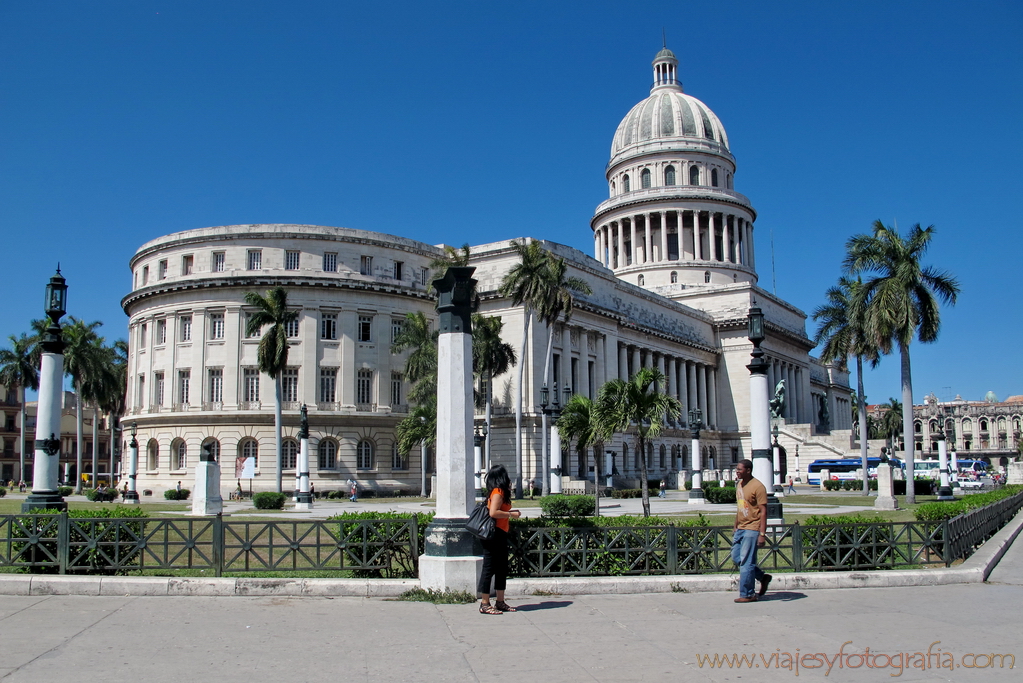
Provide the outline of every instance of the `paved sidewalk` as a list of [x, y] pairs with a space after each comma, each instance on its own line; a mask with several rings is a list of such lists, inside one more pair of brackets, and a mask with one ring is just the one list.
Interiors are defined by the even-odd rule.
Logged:
[[[7, 683], [51, 683], [55, 681], [177, 683], [194, 680], [231, 683], [291, 680], [396, 681], [491, 681], [644, 683], [666, 681], [804, 680], [835, 681], [1016, 681], [1020, 675], [1008, 658], [990, 668], [965, 668], [989, 661], [988, 654], [1012, 654], [1023, 668], [1023, 611], [1023, 541], [1012, 544], [986, 584], [771, 592], [760, 603], [735, 605], [735, 593], [571, 596], [527, 596], [515, 600], [521, 611], [496, 617], [479, 615], [475, 606], [393, 602], [377, 598], [327, 598], [3, 596], [0, 600], [0, 681]], [[780, 668], [785, 653], [834, 657], [846, 642], [845, 653], [886, 653], [873, 663], [886, 668], [845, 668], [862, 664], [862, 658], [845, 658], [831, 668], [806, 668], [824, 662], [810, 658], [798, 672]], [[701, 655], [763, 654], [767, 668], [712, 668]], [[953, 671], [935, 668], [944, 657], [914, 657], [937, 641], [932, 653], [951, 653], [958, 667]], [[905, 652], [907, 662], [930, 662], [930, 669], [892, 668], [890, 657]]]

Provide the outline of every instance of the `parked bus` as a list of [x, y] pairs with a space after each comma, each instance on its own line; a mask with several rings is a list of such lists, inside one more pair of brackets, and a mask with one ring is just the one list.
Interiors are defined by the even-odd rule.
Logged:
[[[862, 460], [858, 458], [837, 458], [835, 459], [819, 459], [812, 462], [807, 469], [807, 482], [812, 485], [820, 485], [820, 471], [829, 470], [831, 480], [857, 480], [856, 471], [862, 467]], [[882, 462], [879, 456], [868, 457], [868, 474], [872, 477], [876, 476], [877, 467]], [[889, 463], [896, 467], [904, 468], [904, 464], [899, 458], [890, 458]]]

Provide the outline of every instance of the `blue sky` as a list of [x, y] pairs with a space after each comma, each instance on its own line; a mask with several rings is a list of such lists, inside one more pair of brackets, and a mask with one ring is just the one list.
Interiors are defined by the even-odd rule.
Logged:
[[[59, 260], [68, 280], [70, 309], [77, 317], [102, 321], [108, 338], [124, 337], [126, 319], [118, 304], [130, 285], [128, 259], [142, 242], [170, 232], [223, 224], [291, 222], [351, 227], [458, 245], [530, 235], [593, 251], [588, 219], [607, 191], [603, 173], [615, 127], [632, 106], [648, 95], [651, 62], [665, 30], [686, 90], [712, 108], [725, 125], [738, 165], [734, 188], [750, 197], [759, 214], [754, 233], [761, 284], [810, 313], [837, 278], [846, 240], [878, 219], [906, 228], [917, 222], [938, 228], [927, 262], [956, 274], [963, 290], [957, 307], [944, 310], [940, 341], [913, 347], [914, 393], [979, 399], [990, 389], [1000, 397], [1023, 393], [1016, 261], [1023, 250], [1023, 232], [1016, 200], [1022, 189], [1023, 7], [1019, 2], [744, 2], [635, 4], [591, 1], [578, 3], [161, 1], [45, 2], [10, 0], [0, 6], [0, 223], [4, 260], [0, 338], [27, 330], [29, 318], [40, 317], [43, 286]], [[869, 401], [899, 396], [899, 360], [892, 356], [866, 378]]]

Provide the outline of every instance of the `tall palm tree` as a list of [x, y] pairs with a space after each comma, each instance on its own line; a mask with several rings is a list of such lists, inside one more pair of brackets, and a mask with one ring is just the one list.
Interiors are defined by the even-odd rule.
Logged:
[[25, 480], [26, 413], [25, 400], [25, 388], [35, 391], [39, 388], [38, 366], [33, 360], [33, 347], [36, 341], [23, 333], [20, 337], [9, 336], [11, 348], [0, 350], [0, 383], [8, 388], [17, 388], [19, 399], [19, 449], [20, 459], [19, 480]]
[[115, 470], [116, 434], [120, 417], [124, 414], [126, 404], [128, 345], [125, 340], [121, 339], [105, 349], [107, 353], [106, 364], [107, 362], [106, 384], [99, 402], [100, 407], [108, 416], [110, 474], [112, 481]]
[[[902, 417], [903, 413], [903, 403], [894, 398], [890, 398], [888, 403], [880, 405], [882, 413], [877, 425], [877, 432], [880, 437], [888, 440], [892, 451], [897, 450], [897, 444], [899, 435], [905, 433]], [[910, 446], [907, 439], [906, 446], [908, 450]], [[912, 429], [908, 434], [913, 434]], [[907, 470], [908, 473], [913, 470]]]
[[547, 267], [548, 253], [537, 240], [511, 240], [511, 247], [519, 258], [519, 262], [506, 273], [499, 288], [499, 295], [510, 297], [513, 306], [523, 306], [523, 331], [518, 378], [516, 386], [515, 407], [515, 470], [514, 475], [515, 497], [522, 498], [523, 454], [522, 435], [523, 389], [529, 326], [534, 312], [544, 302], [544, 285], [549, 271]]
[[260, 371], [268, 375], [274, 382], [275, 435], [276, 467], [275, 492], [282, 492], [282, 384], [281, 377], [287, 366], [289, 349], [286, 330], [286, 325], [298, 318], [298, 311], [287, 309], [287, 291], [279, 286], [270, 290], [263, 296], [255, 292], [246, 293], [245, 302], [256, 309], [249, 317], [246, 327], [246, 333], [253, 336], [261, 333], [263, 327], [269, 328], [262, 334], [257, 351], [257, 363]]
[[404, 377], [412, 385], [408, 395], [410, 402], [418, 404], [431, 400], [436, 401], [437, 371], [437, 349], [438, 331], [431, 329], [431, 323], [422, 312], [406, 313], [401, 330], [395, 337], [391, 346], [392, 355], [409, 351], [404, 367]]
[[860, 279], [841, 277], [837, 285], [828, 289], [825, 295], [827, 303], [818, 307], [812, 314], [813, 319], [821, 323], [814, 340], [816, 345], [822, 345], [820, 360], [825, 363], [834, 363], [845, 370], [850, 354], [856, 360], [857, 388], [854, 412], [858, 417], [860, 437], [860, 450], [862, 470], [862, 491], [865, 496], [869, 494], [868, 454], [867, 441], [867, 420], [863, 376], [863, 362], [865, 358], [875, 368], [879, 362], [880, 358], [877, 347], [870, 344], [864, 329], [863, 309], [854, 305], [858, 298], [862, 283]]
[[602, 453], [605, 437], [597, 420], [597, 414], [594, 402], [583, 394], [574, 394], [565, 405], [555, 424], [565, 439], [570, 443], [574, 440], [579, 461], [583, 467], [587, 461], [587, 454], [592, 447], [594, 455], [595, 515], [599, 515], [599, 497], [601, 476], [600, 467], [600, 454]]
[[[939, 303], [954, 305], [960, 290], [956, 278], [950, 274], [920, 263], [935, 232], [933, 225], [924, 229], [918, 224], [914, 225], [904, 240], [897, 229], [886, 226], [879, 220], [874, 222], [872, 235], [856, 235], [847, 242], [844, 264], [847, 273], [868, 275], [856, 304], [863, 307], [864, 326], [871, 343], [887, 356], [896, 346], [900, 352], [903, 412], [903, 431], [906, 441], [905, 457], [908, 477], [912, 478], [914, 472], [913, 405], [910, 346], [915, 337], [922, 343], [935, 342], [940, 329]], [[907, 504], [915, 503], [914, 486], [908, 485], [906, 499]]]
[[646, 446], [647, 440], [658, 435], [664, 427], [665, 420], [678, 418], [682, 408], [680, 400], [659, 391], [657, 387], [664, 386], [665, 377], [660, 371], [653, 368], [643, 368], [637, 372], [631, 380], [614, 379], [604, 384], [599, 393], [596, 408], [598, 425], [604, 434], [627, 433], [633, 428], [638, 441], [643, 512], [645, 517], [650, 517], [650, 508], [646, 459], [647, 455]]
[[[553, 327], [563, 313], [566, 324], [570, 320], [574, 304], [576, 294], [589, 294], [593, 291], [585, 280], [567, 275], [567, 265], [564, 258], [555, 257], [547, 251], [546, 273], [542, 283], [541, 300], [537, 308], [538, 318], [546, 325], [548, 338], [545, 358], [543, 382], [545, 386], [550, 386], [550, 373], [553, 345]], [[544, 446], [542, 456], [542, 495], [550, 494], [549, 457]], [[547, 415], [543, 414], [542, 425], [545, 444], [547, 437]]]
[[[103, 339], [95, 331], [103, 324], [99, 320], [88, 323], [69, 315], [68, 324], [63, 326], [62, 331], [65, 344], [64, 353], [64, 372], [71, 377], [76, 397], [76, 494], [82, 492], [83, 446], [84, 436], [83, 432], [85, 403], [93, 400], [98, 395], [103, 379], [104, 365]], [[95, 443], [92, 454], [95, 458]]]
[[482, 385], [479, 397], [484, 406], [487, 436], [485, 442], [484, 463], [491, 463], [491, 424], [493, 397], [493, 379], [508, 371], [517, 361], [514, 347], [502, 339], [503, 320], [499, 317], [489, 317], [478, 314], [472, 314], [472, 335], [474, 374], [478, 376]]
[[396, 432], [398, 449], [401, 454], [407, 456], [415, 445], [420, 445], [422, 449], [421, 464], [421, 496], [426, 497], [427, 493], [426, 480], [427, 465], [426, 458], [426, 448], [436, 442], [437, 414], [436, 398], [434, 394], [434, 399], [415, 406], [410, 412], [408, 416], [399, 421], [396, 427]]

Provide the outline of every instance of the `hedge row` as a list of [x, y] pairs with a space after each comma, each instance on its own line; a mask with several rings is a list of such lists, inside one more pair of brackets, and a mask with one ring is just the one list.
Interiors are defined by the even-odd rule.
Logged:
[[954, 518], [977, 508], [985, 506], [1014, 495], [1023, 492], [1023, 485], [1009, 485], [995, 491], [986, 493], [969, 494], [955, 501], [926, 503], [919, 505], [915, 511], [915, 516], [918, 521], [934, 521]]
[[164, 496], [166, 500], [187, 500], [190, 494], [190, 490], [183, 487], [180, 491], [173, 489], [169, 489], [164, 492]]
[[552, 517], [584, 517], [594, 514], [595, 504], [595, 496], [587, 495], [549, 495], [541, 498], [539, 502], [544, 515]]

